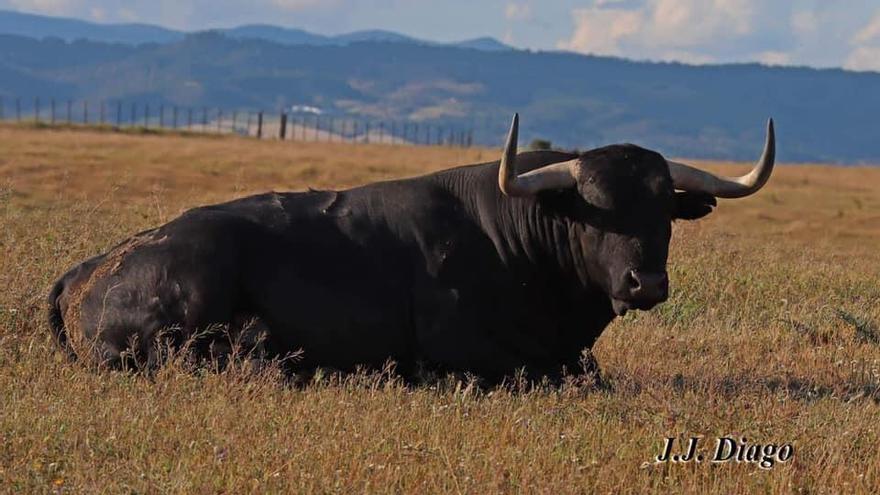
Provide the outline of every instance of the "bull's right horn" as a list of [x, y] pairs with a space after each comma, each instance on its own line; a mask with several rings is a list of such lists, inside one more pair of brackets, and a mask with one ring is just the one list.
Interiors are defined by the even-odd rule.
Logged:
[[775, 161], [775, 135], [773, 119], [768, 119], [766, 138], [762, 156], [753, 169], [746, 175], [734, 178], [722, 177], [695, 168], [688, 165], [667, 160], [674, 187], [680, 190], [694, 192], [704, 192], [720, 198], [739, 198], [753, 194], [762, 188], [771, 176]]

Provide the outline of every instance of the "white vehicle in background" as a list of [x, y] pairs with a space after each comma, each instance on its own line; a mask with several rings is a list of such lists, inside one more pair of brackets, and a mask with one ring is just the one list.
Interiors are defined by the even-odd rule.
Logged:
[[321, 115], [324, 113], [323, 110], [317, 107], [305, 105], [294, 105], [289, 108], [292, 113], [304, 114]]

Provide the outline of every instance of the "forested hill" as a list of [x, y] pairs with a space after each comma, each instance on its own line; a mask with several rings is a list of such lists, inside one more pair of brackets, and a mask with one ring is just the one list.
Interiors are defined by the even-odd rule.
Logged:
[[674, 156], [741, 159], [753, 159], [759, 154], [765, 119], [773, 115], [778, 125], [780, 159], [790, 161], [880, 162], [880, 74], [801, 68], [773, 68], [757, 65], [694, 66], [640, 62], [563, 53], [481, 49], [396, 42], [355, 41], [345, 45], [292, 45], [209, 32], [187, 35], [176, 41], [135, 45], [0, 35], [0, 93], [2, 97], [108, 100], [275, 110], [293, 105], [312, 105], [327, 113], [375, 119], [403, 119], [434, 124], [473, 127], [478, 143], [499, 145], [514, 110], [522, 114], [524, 140], [542, 136], [561, 146], [584, 148], [612, 142], [631, 141]]

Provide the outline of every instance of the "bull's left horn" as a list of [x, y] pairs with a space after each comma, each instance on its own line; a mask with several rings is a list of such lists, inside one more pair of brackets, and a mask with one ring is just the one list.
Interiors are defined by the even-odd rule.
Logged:
[[768, 119], [766, 138], [762, 156], [753, 169], [746, 175], [734, 178], [722, 177], [695, 168], [688, 165], [671, 161], [667, 161], [675, 189], [693, 192], [704, 192], [720, 198], [739, 198], [753, 194], [762, 188], [771, 176], [775, 161], [775, 135], [773, 119]]
[[521, 175], [517, 174], [516, 163], [518, 140], [519, 115], [515, 114], [512, 121], [504, 151], [500, 163], [498, 180], [501, 191], [508, 196], [526, 196], [533, 195], [543, 190], [561, 189], [575, 186], [576, 182], [573, 168], [577, 165], [578, 159], [550, 164]]

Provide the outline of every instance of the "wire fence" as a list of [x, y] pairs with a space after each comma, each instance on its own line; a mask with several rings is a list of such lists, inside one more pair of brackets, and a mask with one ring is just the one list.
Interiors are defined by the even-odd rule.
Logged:
[[29, 122], [46, 125], [66, 125], [103, 126], [118, 129], [166, 130], [170, 131], [237, 135], [263, 139], [275, 139], [306, 142], [332, 142], [469, 147], [473, 145], [473, 129], [411, 121], [365, 119], [346, 116], [334, 116], [295, 113], [282, 110], [274, 112], [230, 110], [216, 107], [198, 107], [117, 101], [98, 101], [46, 98], [0, 97], [0, 121]]

